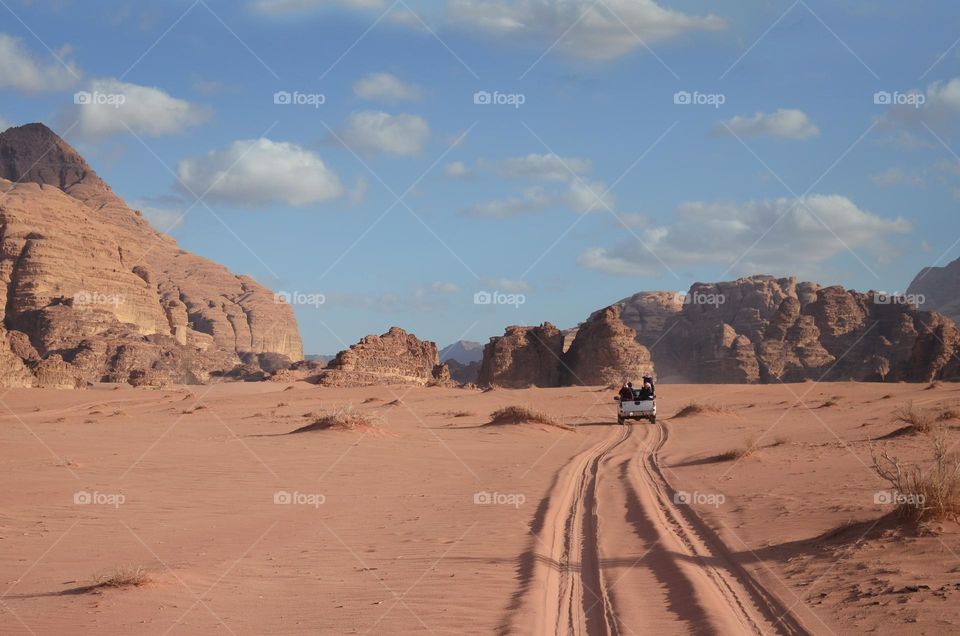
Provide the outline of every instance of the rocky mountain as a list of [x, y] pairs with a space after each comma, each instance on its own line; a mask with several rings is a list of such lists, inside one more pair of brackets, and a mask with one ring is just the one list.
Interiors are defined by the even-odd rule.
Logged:
[[570, 385], [605, 385], [655, 374], [649, 351], [636, 340], [636, 333], [620, 320], [621, 308], [612, 306], [596, 313], [579, 327], [569, 345], [565, 345], [566, 335], [548, 322], [536, 327], [510, 326], [502, 337], [493, 337], [485, 348], [477, 383], [483, 386], [499, 386], [507, 388], [524, 388], [529, 386], [550, 387]]
[[926, 267], [917, 275], [908, 288], [906, 293], [907, 299], [915, 299], [923, 310], [936, 311], [950, 318], [956, 322], [960, 322], [960, 258], [943, 267]]
[[[807, 380], [885, 380], [925, 381], [958, 376], [960, 365], [954, 355], [960, 345], [960, 334], [952, 321], [936, 313], [922, 311], [905, 303], [887, 303], [875, 292], [864, 293], [785, 278], [756, 276], [735, 281], [692, 286], [679, 310], [666, 318], [662, 327], [653, 330], [659, 342], [650, 349], [661, 381], [719, 383], [793, 382]], [[640, 316], [633, 318], [646, 324], [662, 319], [663, 307], [653, 304], [649, 318], [637, 304]], [[639, 335], [640, 342], [650, 343]]]
[[436, 344], [429, 341], [422, 341], [398, 327], [393, 327], [383, 335], [369, 335], [336, 356], [318, 376], [318, 383], [322, 385], [348, 387], [398, 384], [421, 385], [452, 385], [448, 367], [440, 362]]
[[621, 321], [621, 307], [614, 305], [596, 313], [581, 325], [569, 349], [563, 356], [564, 385], [607, 385], [654, 375], [654, 368], [649, 350], [637, 341], [638, 333]]
[[561, 358], [563, 354], [564, 336], [562, 332], [549, 322], [538, 326], [508, 326], [503, 336], [491, 338], [484, 348], [483, 358], [477, 380], [480, 386], [499, 386], [507, 388], [525, 388], [530, 386], [545, 387], [561, 386], [562, 376]]
[[154, 230], [140, 215], [122, 202], [73, 148], [42, 124], [30, 124], [0, 133], [0, 305], [3, 309], [3, 332], [0, 338], [0, 361], [4, 384], [66, 386], [98, 381], [116, 381], [150, 385], [168, 382], [200, 383], [244, 365], [275, 369], [302, 358], [302, 343], [291, 307], [276, 301], [273, 293], [247, 276], [232, 274], [224, 267], [180, 249], [172, 238]]
[[468, 365], [475, 362], [479, 363], [482, 359], [483, 355], [483, 344], [472, 341], [461, 340], [446, 346], [439, 353], [442, 362], [447, 362], [454, 360], [464, 365]]

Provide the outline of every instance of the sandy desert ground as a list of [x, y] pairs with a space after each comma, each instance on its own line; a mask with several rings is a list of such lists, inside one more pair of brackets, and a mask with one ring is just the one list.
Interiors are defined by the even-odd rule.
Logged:
[[[960, 629], [960, 533], [953, 522], [907, 531], [885, 517], [892, 507], [875, 502], [890, 487], [871, 471], [871, 441], [900, 429], [891, 413], [909, 400], [924, 408], [960, 408], [960, 387], [840, 383], [767, 386], [660, 386], [660, 424], [616, 425], [613, 392], [595, 387], [489, 391], [430, 388], [321, 389], [307, 384], [238, 383], [151, 391], [103, 386], [87, 391], [11, 390], [0, 401], [0, 631], [4, 634], [482, 634], [885, 633], [938, 634]], [[349, 404], [379, 420], [377, 426], [358, 431], [312, 431], [288, 435], [320, 412]], [[543, 425], [485, 426], [493, 409], [514, 404], [538, 408], [574, 427], [570, 430]], [[926, 460], [931, 445], [925, 435], [895, 435], [880, 443], [901, 457]], [[138, 568], [145, 573], [142, 585], [118, 588], [97, 584], [114, 573]], [[673, 416], [689, 402], [724, 406], [727, 412]], [[747, 444], [752, 437], [760, 449], [743, 459], [717, 457]]]

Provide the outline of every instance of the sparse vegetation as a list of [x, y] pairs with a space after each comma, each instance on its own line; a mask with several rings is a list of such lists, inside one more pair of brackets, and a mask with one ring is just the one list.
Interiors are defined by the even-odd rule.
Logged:
[[692, 402], [682, 408], [674, 415], [674, 419], [689, 417], [698, 415], [721, 414], [731, 413], [728, 407], [720, 405], [708, 405], [700, 403]]
[[896, 505], [895, 516], [905, 522], [912, 523], [950, 519], [960, 522], [960, 457], [955, 453], [949, 453], [946, 438], [942, 435], [932, 436], [933, 460], [929, 468], [925, 470], [916, 464], [907, 464], [898, 457], [891, 457], [885, 449], [878, 455], [873, 453], [873, 467], [879, 476], [888, 482], [897, 496], [892, 502]]
[[95, 587], [125, 588], [130, 587], [139, 587], [149, 582], [149, 577], [145, 570], [140, 566], [118, 566], [111, 572], [98, 576], [95, 581]]
[[365, 400], [361, 403], [366, 404], [383, 401], [380, 398], [376, 397], [370, 397], [365, 399]]
[[338, 410], [324, 413], [317, 417], [312, 423], [295, 430], [294, 433], [303, 432], [325, 430], [358, 431], [369, 430], [378, 426], [376, 419], [365, 413], [358, 411], [350, 404]]
[[927, 434], [933, 431], [938, 417], [935, 413], [915, 407], [913, 402], [909, 402], [894, 411], [895, 421], [906, 424], [910, 432]]
[[568, 429], [572, 428], [547, 414], [527, 407], [514, 405], [498, 409], [491, 414], [491, 418], [490, 425], [503, 425], [527, 423], [537, 423], [559, 428]]
[[946, 407], [938, 414], [936, 418], [938, 422], [943, 422], [960, 419], [960, 410], [954, 407]]
[[743, 447], [732, 449], [722, 453], [717, 456], [717, 461], [733, 461], [743, 459], [754, 454], [758, 447], [758, 438], [755, 436], [751, 436], [746, 439]]
[[462, 411], [454, 411], [451, 415], [455, 418], [470, 417], [475, 415], [475, 413], [470, 411], [460, 410]]

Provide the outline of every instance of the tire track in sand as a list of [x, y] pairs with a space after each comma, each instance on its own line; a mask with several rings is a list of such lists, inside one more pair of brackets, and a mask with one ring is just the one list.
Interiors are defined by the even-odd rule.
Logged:
[[575, 456], [558, 474], [548, 495], [540, 502], [531, 532], [535, 538], [517, 566], [522, 581], [499, 631], [504, 634], [570, 634], [579, 635], [663, 633], [743, 633], [799, 635], [809, 633], [787, 608], [736, 562], [732, 554], [691, 508], [674, 504], [674, 491], [663, 474], [658, 455], [667, 440], [667, 429], [661, 424], [643, 427], [642, 436], [631, 425], [615, 426], [603, 440]]

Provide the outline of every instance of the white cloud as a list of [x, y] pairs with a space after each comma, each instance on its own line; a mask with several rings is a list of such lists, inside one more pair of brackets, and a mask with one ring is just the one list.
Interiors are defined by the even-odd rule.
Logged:
[[259, 12], [274, 15], [280, 15], [305, 11], [328, 7], [337, 7], [367, 9], [376, 9], [384, 7], [384, 0], [255, 0], [249, 5]]
[[78, 131], [84, 136], [95, 137], [128, 132], [128, 128], [138, 134], [157, 136], [180, 133], [190, 127], [201, 124], [210, 118], [211, 112], [208, 108], [175, 98], [158, 88], [132, 84], [113, 79], [99, 79], [91, 81], [84, 91], [78, 92], [74, 97], [74, 101], [87, 99], [88, 103], [79, 103], [74, 106], [79, 122]]
[[564, 158], [553, 153], [541, 154], [532, 153], [525, 156], [484, 163], [491, 165], [500, 176], [511, 178], [530, 178], [548, 181], [566, 181], [577, 175], [585, 174], [592, 169], [592, 161], [574, 157]]
[[570, 181], [565, 191], [550, 191], [538, 185], [527, 188], [518, 196], [513, 196], [503, 199], [484, 202], [471, 206], [464, 211], [465, 215], [480, 218], [508, 218], [543, 211], [550, 208], [565, 208], [581, 213], [615, 208], [616, 199], [607, 189], [606, 184], [597, 181], [591, 182], [577, 180]]
[[736, 266], [734, 272], [740, 274], [764, 273], [809, 275], [832, 258], [847, 253], [848, 248], [863, 256], [870, 254], [881, 260], [897, 252], [891, 238], [912, 231], [912, 225], [902, 218], [886, 219], [859, 208], [848, 198], [838, 195], [810, 195], [803, 200], [803, 206], [787, 198], [736, 203], [690, 202], [679, 205], [673, 224], [649, 227], [638, 235], [647, 247], [635, 238], [625, 240], [609, 248], [591, 248], [582, 253], [578, 259], [580, 266], [615, 274], [652, 275], [662, 272], [661, 260], [671, 267], [702, 266]]
[[80, 72], [73, 61], [68, 59], [69, 48], [65, 48], [56, 54], [60, 59], [53, 57], [46, 63], [32, 56], [20, 40], [4, 33], [0, 33], [0, 88], [9, 88], [28, 93], [62, 90], [72, 86], [80, 79]]
[[486, 278], [481, 281], [484, 285], [491, 287], [495, 290], [513, 293], [529, 291], [530, 287], [527, 281], [503, 278]]
[[[903, 103], [894, 103], [880, 119], [880, 123], [890, 125], [909, 125], [922, 126], [923, 124], [935, 130], [945, 131], [956, 127], [957, 118], [960, 113], [960, 78], [954, 78], [947, 81], [933, 81], [925, 90], [913, 88], [905, 91], [888, 93]], [[901, 137], [909, 142], [909, 133], [901, 132]], [[923, 128], [920, 133], [925, 137], [929, 136]], [[926, 139], [918, 141], [926, 144]]]
[[444, 165], [444, 171], [445, 175], [454, 179], [461, 179], [469, 177], [471, 173], [470, 169], [461, 161], [455, 161]]
[[908, 185], [916, 187], [924, 187], [925, 181], [921, 175], [908, 172], [900, 168], [891, 168], [879, 173], [869, 176], [870, 179], [876, 186], [887, 187], [902, 185]]
[[303, 206], [340, 197], [345, 192], [340, 180], [317, 154], [292, 143], [261, 139], [236, 141], [223, 150], [211, 150], [205, 157], [181, 160], [178, 165], [178, 175], [181, 181], [198, 196], [209, 190], [209, 198], [247, 206], [284, 202], [292, 206]]
[[607, 60], [619, 57], [650, 44], [675, 38], [689, 32], [721, 29], [726, 27], [725, 21], [714, 15], [696, 17], [661, 7], [653, 0], [610, 0], [600, 3], [589, 0], [452, 0], [449, 5], [449, 12], [453, 22], [497, 36], [520, 39], [541, 45], [555, 43], [558, 49], [568, 55], [591, 60]]
[[358, 177], [354, 186], [348, 194], [349, 201], [352, 206], [358, 205], [364, 201], [366, 197], [366, 194], [369, 188], [369, 183], [361, 177]]
[[434, 282], [430, 287], [431, 290], [438, 293], [449, 294], [455, 294], [461, 292], [460, 288], [457, 284], [449, 282]]
[[370, 74], [354, 83], [353, 88], [355, 95], [361, 99], [390, 102], [405, 101], [416, 101], [422, 99], [423, 93], [421, 88], [415, 85], [404, 82], [396, 76], [386, 72], [379, 72]]
[[734, 134], [741, 137], [755, 137], [766, 136], [785, 139], [798, 140], [804, 140], [819, 136], [820, 130], [803, 111], [795, 109], [779, 109], [771, 114], [758, 112], [752, 116], [736, 116], [724, 122], [715, 130], [720, 134]]
[[375, 152], [409, 156], [421, 153], [431, 134], [427, 123], [422, 117], [406, 114], [392, 115], [378, 111], [360, 111], [350, 115], [340, 134], [345, 143], [356, 151], [368, 153]]

